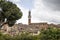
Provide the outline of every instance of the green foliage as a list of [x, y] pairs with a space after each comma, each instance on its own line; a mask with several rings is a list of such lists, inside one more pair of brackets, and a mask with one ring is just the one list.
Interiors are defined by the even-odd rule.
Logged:
[[7, 19], [6, 23], [10, 26], [13, 26], [16, 21], [17, 20], [21, 18], [22, 17], [22, 13], [21, 10], [17, 7], [18, 6], [12, 3], [13, 2], [5, 1], [0, 1], [0, 10], [1, 8], [0, 13], [0, 21], [4, 22], [5, 20], [6, 19]]
[[7, 34], [5, 34], [5, 35], [0, 32], [0, 40], [12, 40], [12, 36], [11, 36]]
[[0, 40], [38, 40], [37, 37], [38, 36], [33, 36], [28, 34], [24, 34], [13, 36], [13, 37], [7, 34], [6, 35], [2, 35], [0, 36]]
[[7, 34], [4, 34], [4, 36], [1, 32], [0, 35], [0, 40], [60, 40], [60, 28], [49, 28], [45, 30], [42, 30], [40, 34], [38, 35], [33, 35], [35, 36], [31, 35], [29, 34], [31, 33], [22, 33], [21, 35], [19, 34], [15, 36], [11, 36]]
[[46, 30], [41, 31], [40, 36], [39, 34], [40, 40], [60, 40], [60, 29], [58, 28], [49, 28]]
[[23, 33], [20, 35], [15, 36], [15, 39], [13, 40], [35, 40], [38, 39], [34, 36], [30, 35], [27, 33], [23, 34]]

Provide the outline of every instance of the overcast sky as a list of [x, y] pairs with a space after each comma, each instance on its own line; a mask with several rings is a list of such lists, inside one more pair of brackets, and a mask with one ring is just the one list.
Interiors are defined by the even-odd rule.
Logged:
[[27, 24], [28, 22], [28, 11], [31, 10], [32, 20], [32, 22], [42, 22], [55, 23], [60, 23], [60, 0], [9, 0], [11, 1], [17, 5], [21, 10], [23, 13], [23, 15], [21, 19], [16, 22], [18, 23], [22, 23]]

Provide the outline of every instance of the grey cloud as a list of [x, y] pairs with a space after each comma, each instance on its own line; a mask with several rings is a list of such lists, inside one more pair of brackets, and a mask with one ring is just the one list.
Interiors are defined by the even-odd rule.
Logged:
[[42, 0], [43, 4], [51, 9], [56, 11], [60, 11], [60, 0]]
[[48, 18], [49, 17], [40, 17], [39, 20], [44, 21], [46, 21], [56, 23], [60, 23], [60, 20], [57, 19], [52, 17]]
[[53, 17], [53, 19], [48, 22], [60, 23], [60, 20], [54, 19]]

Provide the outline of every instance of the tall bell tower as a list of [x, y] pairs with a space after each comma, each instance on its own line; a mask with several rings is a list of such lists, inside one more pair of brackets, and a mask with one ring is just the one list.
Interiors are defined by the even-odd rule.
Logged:
[[28, 25], [32, 24], [31, 23], [31, 11], [29, 10], [28, 14], [29, 12], [28, 17]]

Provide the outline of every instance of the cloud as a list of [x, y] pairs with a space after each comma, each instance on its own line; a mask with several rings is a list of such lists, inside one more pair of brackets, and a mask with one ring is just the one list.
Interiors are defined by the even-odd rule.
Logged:
[[8, 0], [14, 3], [20, 3], [22, 1], [20, 0]]
[[42, 0], [43, 4], [51, 9], [56, 11], [60, 11], [60, 0]]
[[60, 1], [58, 0], [35, 0], [34, 4], [34, 8], [32, 10], [32, 17], [40, 22], [43, 21], [43, 22], [54, 23], [60, 23], [60, 2], [59, 4]]
[[[42, 22], [55, 23], [60, 23], [60, 0], [34, 0], [33, 5], [34, 3], [33, 7], [34, 6], [32, 9], [32, 14], [31, 12], [32, 18], [32, 22], [41, 22], [42, 20]], [[21, 6], [20, 2], [22, 1], [20, 0], [9, 0], [11, 1], [17, 5], [21, 10], [23, 13], [23, 17], [16, 22], [19, 23], [24, 23], [24, 24], [28, 23], [28, 9], [25, 8]]]

